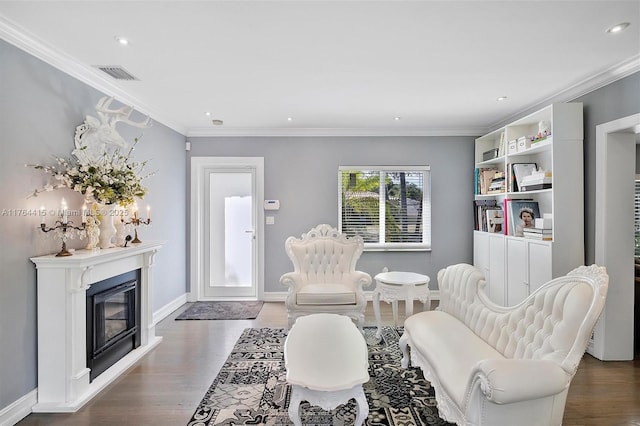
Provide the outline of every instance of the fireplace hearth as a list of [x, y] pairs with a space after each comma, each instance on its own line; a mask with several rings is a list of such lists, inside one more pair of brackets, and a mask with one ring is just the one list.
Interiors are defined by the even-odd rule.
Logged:
[[138, 269], [93, 284], [87, 291], [87, 300], [86, 304], [87, 312], [86, 322], [87, 352], [87, 367], [91, 369], [90, 376], [91, 381], [134, 349], [140, 346], [140, 270]]

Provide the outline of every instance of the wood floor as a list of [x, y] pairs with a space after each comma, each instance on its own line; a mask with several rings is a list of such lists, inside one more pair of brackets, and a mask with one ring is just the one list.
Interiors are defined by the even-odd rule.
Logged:
[[[242, 331], [249, 327], [286, 327], [286, 313], [283, 303], [265, 303], [260, 315], [254, 320], [216, 321], [177, 321], [173, 319], [187, 307], [182, 307], [158, 324], [155, 334], [163, 336], [163, 342], [116, 381], [77, 412], [72, 414], [31, 414], [17, 424], [21, 426], [46, 425], [92, 426], [149, 425], [185, 426], [235, 344]], [[591, 425], [595, 426], [632, 425], [640, 426], [640, 360], [629, 362], [601, 362], [586, 354], [571, 385], [566, 406], [564, 425]], [[383, 322], [389, 325], [393, 324], [390, 306], [382, 303]], [[366, 325], [376, 325], [370, 303], [366, 313]], [[401, 318], [405, 308], [400, 304], [399, 310]], [[421, 305], [416, 303], [415, 310], [421, 309]]]

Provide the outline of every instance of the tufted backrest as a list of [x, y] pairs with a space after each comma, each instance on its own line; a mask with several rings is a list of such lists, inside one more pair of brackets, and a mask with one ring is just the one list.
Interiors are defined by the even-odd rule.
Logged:
[[364, 245], [362, 238], [358, 236], [348, 238], [329, 225], [322, 224], [303, 234], [301, 239], [290, 237], [285, 241], [285, 249], [294, 266], [294, 270], [303, 277], [305, 284], [330, 283], [341, 283], [350, 284], [354, 282], [350, 276], [355, 270], [356, 263], [362, 253]]
[[578, 267], [565, 276], [550, 281], [535, 291], [521, 303], [512, 307], [502, 307], [490, 302], [483, 289], [486, 284], [482, 273], [472, 265], [458, 264], [441, 270], [438, 274], [439, 287], [441, 300], [438, 309], [447, 312], [462, 321], [476, 334], [508, 358], [523, 359], [546, 359], [555, 361], [570, 374], [574, 374], [581, 357], [585, 350], [592, 330], [604, 306], [608, 283], [607, 269], [595, 265]]

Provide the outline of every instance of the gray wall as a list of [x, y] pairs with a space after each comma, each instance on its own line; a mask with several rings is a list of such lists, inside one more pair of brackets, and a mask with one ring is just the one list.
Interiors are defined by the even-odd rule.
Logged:
[[[86, 115], [95, 115], [95, 105], [103, 94], [10, 45], [0, 39], [0, 207], [0, 322], [0, 411], [37, 387], [36, 273], [30, 257], [57, 252], [60, 248], [59, 241], [47, 237], [37, 229], [39, 217], [14, 215], [14, 209], [38, 209], [43, 205], [52, 208], [59, 207], [62, 195], [68, 200], [70, 209], [79, 209], [82, 204], [81, 197], [70, 191], [56, 191], [33, 198], [26, 198], [31, 191], [45, 183], [46, 177], [40, 172], [23, 166], [28, 163], [52, 163], [51, 155], [68, 156], [74, 147], [73, 138], [76, 126], [83, 122]], [[153, 226], [141, 230], [141, 239], [169, 240], [156, 257], [153, 309], [157, 310], [186, 292], [185, 242], [186, 222], [185, 210], [186, 165], [183, 136], [156, 122], [151, 128], [145, 129], [135, 155], [137, 160], [149, 159], [148, 171], [158, 171], [146, 183], [150, 190], [142, 205], [145, 209], [147, 203], [152, 206]], [[127, 141], [140, 134], [142, 130], [125, 125], [118, 128]], [[69, 246], [76, 248], [86, 245], [86, 241], [74, 240]]]
[[300, 235], [319, 223], [327, 223], [337, 226], [338, 214], [337, 174], [339, 165], [420, 165], [431, 165], [432, 210], [432, 252], [365, 252], [358, 263], [358, 268], [373, 275], [386, 266], [393, 270], [408, 270], [426, 274], [432, 278], [431, 288], [436, 288], [436, 272], [451, 263], [472, 262], [473, 217], [472, 213], [473, 145], [474, 137], [291, 137], [200, 138], [192, 137], [190, 156], [252, 156], [265, 157], [265, 199], [280, 199], [280, 210], [274, 213], [275, 225], [265, 225], [265, 292], [282, 292], [286, 290], [279, 283], [280, 276], [293, 268], [284, 250], [284, 243], [287, 237]]
[[640, 71], [581, 97], [574, 101], [584, 103], [584, 151], [585, 161], [584, 165], [585, 175], [585, 264], [591, 264], [595, 262], [595, 216], [596, 202], [595, 198], [596, 184], [596, 126], [604, 123], [635, 114], [640, 113]]

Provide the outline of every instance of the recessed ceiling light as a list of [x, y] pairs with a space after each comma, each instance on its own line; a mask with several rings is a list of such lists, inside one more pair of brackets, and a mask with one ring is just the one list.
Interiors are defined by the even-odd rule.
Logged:
[[115, 39], [119, 44], [124, 46], [129, 45], [129, 41], [127, 38], [119, 36], [116, 36]]
[[507, 96], [501, 96], [496, 99], [498, 101], [505, 101], [507, 98]]
[[213, 119], [212, 122], [215, 125], [223, 125], [223, 120], [217, 119]]
[[287, 117], [287, 121], [291, 121], [289, 122], [293, 121], [293, 118], [292, 117]]
[[607, 29], [606, 32], [609, 33], [618, 33], [622, 31], [627, 28], [630, 24], [629, 22], [625, 22], [613, 26]]
[[208, 112], [208, 111], [204, 113], [206, 116], [211, 116], [211, 112]]
[[397, 116], [395, 118], [394, 116], [394, 121], [400, 121], [401, 119], [401, 117]]

